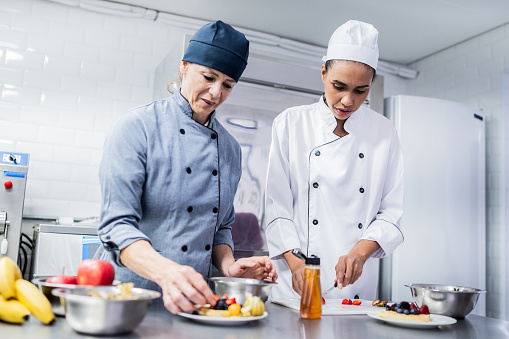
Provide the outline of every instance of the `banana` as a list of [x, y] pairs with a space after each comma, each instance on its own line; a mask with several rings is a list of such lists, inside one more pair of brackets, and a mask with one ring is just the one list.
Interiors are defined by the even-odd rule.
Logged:
[[19, 301], [29, 309], [33, 316], [34, 316], [38, 319], [45, 324], [49, 324], [53, 322], [55, 318], [54, 314], [53, 314], [50, 302], [44, 294], [42, 294], [36, 286], [30, 282], [23, 279], [17, 279], [14, 284], [16, 292], [16, 296]]
[[21, 272], [18, 266], [13, 260], [6, 256], [0, 258], [0, 294], [4, 297], [5, 301], [15, 297], [14, 282], [19, 279], [21, 279]]
[[11, 300], [7, 301], [0, 295], [0, 320], [11, 323], [17, 324], [21, 324], [27, 321], [31, 312], [23, 304], [16, 300]]

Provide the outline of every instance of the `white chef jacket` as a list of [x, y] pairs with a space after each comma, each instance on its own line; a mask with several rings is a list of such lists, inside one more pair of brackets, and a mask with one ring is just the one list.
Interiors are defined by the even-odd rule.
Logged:
[[287, 109], [274, 120], [268, 168], [266, 195], [266, 232], [269, 254], [272, 258], [279, 276], [278, 283], [271, 289], [271, 299], [300, 298], [292, 288], [292, 274], [282, 253], [299, 247], [307, 255], [315, 255], [321, 258], [321, 285], [323, 291], [333, 286], [336, 275], [335, 267], [340, 256], [347, 254], [361, 238], [376, 241], [381, 247], [365, 263], [361, 277], [352, 285], [327, 293], [326, 298], [357, 298], [375, 300], [378, 281], [378, 258], [388, 255], [404, 241], [399, 227], [403, 203], [403, 162], [396, 130], [388, 119], [363, 105], [346, 120], [344, 127], [348, 134], [342, 138], [333, 133], [338, 122], [322, 98], [317, 103]]

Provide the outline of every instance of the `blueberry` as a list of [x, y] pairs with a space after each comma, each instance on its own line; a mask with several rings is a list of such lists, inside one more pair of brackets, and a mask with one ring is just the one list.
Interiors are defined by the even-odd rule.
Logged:
[[391, 306], [386, 306], [386, 310], [389, 311], [393, 310], [392, 309]]
[[194, 315], [198, 315], [199, 314], [198, 311], [195, 310], [191, 313]]
[[396, 312], [399, 313], [403, 313], [404, 310], [401, 308], [396, 308]]
[[415, 308], [410, 310], [410, 314], [418, 314], [418, 310]]
[[407, 315], [411, 312], [407, 309], [404, 309], [403, 312], [403, 313]]

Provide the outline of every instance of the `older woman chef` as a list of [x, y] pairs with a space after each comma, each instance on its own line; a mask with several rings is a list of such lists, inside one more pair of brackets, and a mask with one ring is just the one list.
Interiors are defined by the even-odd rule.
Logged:
[[100, 169], [102, 196], [101, 223], [97, 232], [106, 250], [101, 257], [114, 263], [117, 279], [124, 282], [132, 282], [139, 288], [162, 289], [164, 306], [173, 313], [193, 310], [193, 304], [215, 303], [214, 296], [205, 279], [210, 277], [211, 262], [226, 276], [277, 279], [275, 269], [268, 257], [256, 257], [234, 260], [232, 252], [233, 245], [230, 226], [234, 220], [233, 200], [241, 174], [241, 150], [238, 143], [215, 118], [215, 109], [226, 100], [247, 65], [249, 43], [244, 35], [221, 21], [205, 25], [198, 30], [191, 40], [180, 65], [182, 80], [181, 89], [171, 97], [132, 110], [121, 116], [107, 137]]
[[322, 290], [331, 288], [336, 281], [339, 287], [324, 296], [331, 298], [359, 298], [371, 300], [375, 298], [378, 279], [378, 258], [389, 254], [404, 240], [399, 228], [403, 201], [403, 166], [397, 133], [389, 120], [364, 105], [374, 78], [378, 61], [377, 31], [372, 25], [357, 21], [348, 21], [334, 32], [330, 40], [321, 73], [325, 94], [314, 104], [287, 109], [274, 120], [267, 178], [266, 203], [268, 249], [279, 275], [278, 285], [272, 288], [271, 299], [298, 298], [303, 286], [304, 261], [292, 255], [291, 250], [298, 249], [308, 255], [315, 255], [321, 258], [321, 278]]

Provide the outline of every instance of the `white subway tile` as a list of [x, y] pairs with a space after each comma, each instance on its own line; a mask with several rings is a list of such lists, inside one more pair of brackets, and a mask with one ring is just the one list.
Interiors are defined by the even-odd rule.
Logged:
[[136, 54], [135, 55], [135, 61], [134, 68], [136, 69], [143, 70], [151, 72], [155, 72], [154, 71], [161, 62], [163, 60], [161, 57], [138, 53]]
[[168, 26], [152, 21], [144, 20], [146, 21], [139, 21], [137, 28], [137, 35], [142, 38], [153, 41], [163, 43], [167, 43], [169, 39], [170, 33], [170, 29]]
[[96, 117], [94, 130], [97, 132], [103, 132], [108, 133], [116, 119], [115, 117], [102, 115], [97, 115]]
[[104, 17], [104, 26], [105, 30], [115, 32], [119, 32], [125, 35], [136, 35], [137, 29], [137, 21], [126, 18], [109, 15]]
[[99, 183], [98, 170], [98, 166], [84, 165], [73, 165], [71, 172], [71, 182], [87, 184], [91, 184], [98, 185]]
[[48, 198], [48, 193], [52, 184], [52, 182], [48, 180], [35, 179], [31, 178], [28, 174], [27, 178], [25, 195], [28, 197], [33, 198]]
[[5, 63], [7, 66], [25, 68], [33, 69], [38, 70], [42, 70], [44, 65], [45, 57], [43, 53], [17, 50], [7, 49], [5, 56]]
[[65, 41], [83, 44], [85, 42], [86, 28], [78, 26], [67, 23], [63, 23], [52, 21], [50, 21], [49, 35], [57, 39], [61, 39]]
[[101, 188], [99, 184], [98, 183], [98, 178], [97, 180], [97, 184], [90, 184], [88, 185], [88, 189], [86, 197], [86, 200], [90, 202], [99, 203], [100, 205], [101, 199]]
[[54, 146], [40, 143], [32, 142], [23, 142], [21, 141], [17, 143], [16, 151], [24, 153], [30, 153], [30, 162], [35, 161], [41, 161], [46, 162], [54, 160]]
[[31, 198], [28, 194], [25, 198], [24, 210], [23, 211], [24, 216], [43, 216], [50, 217], [69, 216], [69, 202], [64, 200], [57, 200], [46, 198]]
[[[53, 145], [73, 145], [75, 140], [75, 131], [70, 129], [55, 127], [43, 126], [39, 126], [38, 130], [38, 134], [37, 141], [40, 142]], [[55, 154], [55, 160], [58, 160], [58, 155]]]
[[498, 27], [479, 36], [479, 45], [483, 48], [485, 48], [485, 46], [492, 46], [497, 44], [501, 42], [502, 39], [504, 39], [504, 28], [502, 27]]
[[43, 72], [45, 71], [27, 69], [24, 73], [23, 84], [24, 86], [38, 88], [43, 89], [56, 90], [60, 89], [61, 83], [61, 76], [57, 74], [49, 72]]
[[137, 52], [144, 51], [148, 53], [152, 53], [153, 42], [147, 39], [141, 37], [126, 35], [122, 35], [121, 38], [120, 45], [121, 49], [126, 51]]
[[82, 64], [82, 77], [87, 78], [96, 79], [94, 80], [113, 81], [115, 80], [116, 67], [111, 65], [106, 65], [96, 62], [84, 61]]
[[5, 55], [6, 51], [5, 48], [0, 47], [0, 65], [4, 65], [5, 63]]
[[98, 81], [92, 78], [85, 78], [78, 76], [72, 76], [62, 75], [62, 85], [61, 90], [64, 92], [74, 93], [78, 95], [84, 95], [93, 96], [97, 95], [97, 91]]
[[[485, 76], [493, 74], [500, 74], [500, 70], [502, 70], [504, 66], [504, 60], [502, 55], [494, 57], [487, 61], [481, 62], [477, 65], [477, 67], [480, 76]], [[508, 51], [509, 53], [509, 48]]]
[[76, 147], [84, 147], [89, 148], [102, 149], [106, 137], [106, 133], [102, 132], [76, 131], [76, 135], [75, 144]]
[[61, 57], [64, 52], [64, 42], [62, 39], [58, 39], [51, 37], [47, 36], [33, 35], [28, 35], [27, 50], [29, 52], [37, 52], [42, 53], [46, 55], [57, 55]]
[[120, 45], [120, 33], [116, 32], [110, 32], [103, 29], [90, 29], [90, 28], [86, 30], [86, 36], [85, 41], [88, 45], [93, 46], [97, 46], [117, 49]]
[[32, 11], [32, 5], [33, 1], [22, 1], [2, 0], [0, 3], [0, 7], [2, 11], [4, 11], [8, 12], [12, 14], [20, 14], [31, 15]]
[[130, 69], [134, 67], [134, 52], [118, 50], [118, 49], [105, 48], [101, 48], [100, 53], [100, 62], [104, 64], [108, 64], [127, 69]]
[[95, 217], [100, 216], [100, 202], [88, 202], [74, 201], [70, 201], [69, 206], [69, 214], [81, 218]]
[[137, 107], [147, 104], [149, 102], [139, 102], [127, 101], [115, 100], [114, 103], [113, 113], [113, 117], [118, 117], [122, 114], [131, 109]]
[[125, 83], [125, 84], [141, 86], [149, 87], [152, 85], [149, 83], [150, 77], [150, 72], [137, 70], [118, 67], [116, 75], [116, 81], [120, 83]]
[[6, 84], [16, 85], [19, 86], [23, 85], [23, 70], [19, 68], [15, 67], [0, 67], [0, 82]]
[[55, 109], [47, 108], [36, 106], [23, 105], [21, 109], [21, 122], [29, 124], [43, 125], [50, 126], [56, 126], [58, 123], [58, 111]]
[[480, 48], [468, 54], [467, 59], [467, 65], [470, 66], [474, 65], [474, 66], [480, 63], [488, 61], [491, 59], [491, 50], [487, 48]]
[[1, 11], [0, 9], [0, 32], [2, 32], [5, 30], [9, 30], [11, 26], [11, 24], [12, 14], [7, 12]]
[[89, 114], [85, 114], [72, 111], [60, 111], [59, 117], [58, 126], [64, 128], [82, 130], [89, 130], [93, 131], [95, 126], [95, 119], [96, 119], [95, 115]]
[[[76, 165], [76, 164], [83, 165], [90, 163], [90, 150], [83, 148], [75, 147], [72, 145], [67, 146], [55, 146], [55, 155], [60, 163]], [[71, 170], [71, 179], [72, 177], [72, 168]]]
[[466, 86], [463, 84], [459, 85], [456, 85], [452, 87], [445, 89], [444, 89], [443, 93], [444, 97], [448, 97], [452, 101], [457, 101], [461, 102], [461, 101], [465, 96], [466, 98]]
[[60, 91], [43, 90], [41, 98], [41, 106], [50, 108], [54, 108], [73, 111], [77, 110], [78, 104], [78, 94], [71, 93], [67, 93]]
[[59, 155], [55, 153], [55, 159], [50, 162], [31, 160], [29, 167], [30, 174], [30, 178], [43, 180], [58, 181], [67, 181], [70, 179], [71, 169], [71, 164], [64, 164], [59, 162]]
[[480, 38], [476, 37], [451, 47], [453, 48], [456, 55], [460, 55], [469, 54], [474, 52], [479, 49], [479, 39]]
[[16, 142], [11, 140], [4, 139], [3, 136], [0, 136], [0, 149], [4, 151], [11, 152], [15, 152], [16, 150]]
[[[0, 101], [0, 120], [11, 121], [19, 121], [20, 117], [21, 105], [19, 104], [4, 102]], [[2, 137], [2, 132], [0, 135], [0, 140]], [[0, 79], [1, 77], [1, 70], [0, 72]]]
[[42, 90], [38, 89], [16, 86], [4, 84], [3, 86], [1, 99], [7, 101], [7, 102], [23, 104], [24, 105], [39, 105], [41, 102]]
[[1, 132], [0, 139], [8, 141], [36, 141], [37, 136], [38, 126], [26, 124], [18, 122], [13, 122], [0, 120], [0, 130]]
[[83, 43], [72, 42], [66, 41], [64, 49], [64, 57], [68, 57], [83, 60], [94, 61], [98, 61], [100, 54], [100, 50], [91, 48]]
[[[52, 72], [66, 76], [79, 76], [81, 73], [81, 64], [82, 62], [80, 58], [65, 57], [58, 54], [53, 55], [47, 55], [45, 59], [44, 70]], [[62, 45], [62, 55], [63, 53], [63, 43]]]
[[454, 74], [454, 73], [464, 69], [467, 67], [467, 57], [464, 55], [459, 55], [461, 56], [456, 56], [446, 61], [444, 61], [445, 69], [446, 74]]
[[99, 81], [97, 87], [97, 94], [99, 97], [116, 99], [125, 100], [129, 100], [131, 96], [132, 86], [130, 85], [113, 82]]
[[101, 162], [103, 151], [101, 146], [101, 149], [93, 150], [91, 152], [91, 161], [90, 165], [99, 167], [98, 166], [100, 165], [100, 160]]
[[113, 110], [113, 100], [109, 98], [102, 98], [94, 96], [80, 95], [79, 98], [79, 102], [77, 112], [98, 115], [111, 115]]
[[12, 16], [11, 23], [11, 31], [18, 31], [32, 34], [41, 35], [48, 35], [49, 31], [49, 20], [45, 19], [36, 18], [32, 16], [28, 16], [24, 13], [20, 15], [16, 14]]
[[28, 34], [23, 32], [13, 31], [0, 27], [0, 36], [2, 37], [0, 40], [0, 46], [11, 49], [25, 50], [27, 46]]

